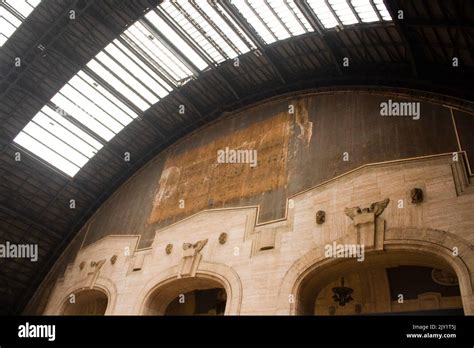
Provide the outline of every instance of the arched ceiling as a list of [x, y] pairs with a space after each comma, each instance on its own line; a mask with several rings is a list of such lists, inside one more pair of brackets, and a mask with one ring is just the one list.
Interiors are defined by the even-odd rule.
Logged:
[[[0, 259], [0, 306], [5, 313], [19, 313], [70, 240], [93, 213], [123, 182], [154, 156], [181, 137], [226, 113], [270, 97], [309, 89], [376, 88], [413, 92], [473, 111], [474, 45], [474, 4], [467, 0], [444, 0], [416, 1], [400, 0], [368, 1], [377, 20], [359, 9], [359, 1], [267, 0], [265, 12], [257, 6], [244, 8], [239, 2], [218, 1], [229, 27], [238, 27], [233, 41], [218, 41], [219, 27], [179, 18], [179, 13], [190, 15], [199, 8], [185, 1], [178, 1], [185, 9], [175, 14], [176, 5], [162, 4], [157, 0], [124, 1], [120, 0], [43, 0], [0, 49], [0, 151], [1, 173], [0, 210], [0, 240], [18, 243], [38, 243], [41, 255], [36, 263], [20, 259]], [[54, 107], [73, 116], [64, 118], [74, 124], [76, 136], [82, 131], [92, 138], [88, 143], [98, 142], [74, 171], [61, 170], [41, 159], [43, 152], [33, 153], [14, 140], [47, 104], [52, 106], [50, 117], [54, 118]], [[163, 87], [147, 91], [143, 101], [133, 102], [128, 91], [118, 92], [113, 77], [105, 78], [101, 70], [110, 68], [119, 78], [120, 54], [133, 48], [144, 57], [143, 49], [126, 40], [133, 34], [134, 23], [141, 18], [142, 26], [161, 44], [163, 52], [171, 52], [180, 59], [173, 66], [181, 66], [181, 72], [153, 70], [152, 62], [138, 61], [154, 72], [154, 81]], [[131, 118], [109, 135], [77, 120], [57, 94], [81, 71], [88, 75], [72, 86], [81, 91], [97, 87]], [[181, 39], [157, 31], [154, 15], [168, 21], [174, 16], [182, 26]], [[273, 8], [273, 16], [283, 18], [280, 11], [294, 11], [294, 21], [271, 24], [279, 27], [259, 27], [257, 20], [264, 21]], [[191, 52], [184, 53], [181, 40], [197, 46], [199, 31], [208, 32], [212, 37], [197, 50], [198, 58], [190, 59]], [[122, 79], [122, 83], [133, 93], [138, 90]], [[15, 57], [21, 57], [21, 67], [14, 66]], [[451, 61], [457, 57], [460, 65], [454, 69]], [[70, 209], [70, 198], [76, 201], [76, 209]], [[349, 58], [349, 67], [342, 66], [343, 58]], [[123, 161], [125, 152], [130, 153], [130, 162]], [[14, 161], [17, 152], [22, 154], [21, 161]], [[374, 10], [385, 6], [388, 13]], [[398, 20], [399, 10], [403, 11], [403, 20]], [[71, 20], [71, 9], [75, 10], [75, 18]], [[326, 5], [327, 12], [316, 5]], [[61, 124], [61, 119], [48, 119]], [[96, 65], [89, 63], [96, 56]], [[185, 113], [178, 112], [184, 104]], [[383, 20], [391, 16], [395, 21]], [[205, 18], [205, 12], [196, 17]]]

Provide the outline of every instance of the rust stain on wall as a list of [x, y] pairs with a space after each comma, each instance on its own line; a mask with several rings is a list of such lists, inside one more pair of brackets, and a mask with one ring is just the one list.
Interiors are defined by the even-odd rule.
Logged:
[[[149, 225], [168, 219], [180, 218], [208, 208], [222, 206], [226, 203], [249, 197], [256, 196], [268, 191], [272, 191], [287, 184], [287, 159], [291, 117], [286, 113], [280, 113], [261, 122], [256, 122], [226, 135], [222, 135], [207, 143], [177, 154], [171, 154], [167, 159], [154, 196], [153, 208], [148, 220]], [[218, 151], [227, 149], [232, 150], [257, 150], [257, 164], [254, 168], [247, 163], [217, 163]]]
[[296, 116], [296, 124], [298, 125], [300, 133], [298, 134], [298, 138], [302, 141], [306, 148], [308, 147], [312, 138], [313, 122], [309, 121], [309, 117], [308, 110], [305, 104], [305, 100], [299, 99], [295, 102], [296, 106], [295, 110]]

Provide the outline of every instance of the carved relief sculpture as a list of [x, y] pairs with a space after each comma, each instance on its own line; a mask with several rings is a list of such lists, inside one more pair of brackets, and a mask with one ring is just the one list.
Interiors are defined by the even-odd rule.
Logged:
[[413, 188], [410, 193], [411, 199], [411, 201], [413, 204], [417, 204], [423, 202], [423, 193], [422, 189], [418, 188]]
[[227, 233], [224, 232], [220, 234], [219, 239], [219, 243], [221, 244], [225, 244], [227, 240]]
[[323, 224], [325, 221], [325, 217], [326, 215], [324, 211], [320, 210], [316, 213], [316, 223], [319, 225]]
[[105, 264], [106, 260], [107, 259], [101, 259], [103, 260], [95, 261], [91, 261], [90, 265], [91, 265], [92, 270], [88, 274], [88, 285], [91, 290], [94, 286], [99, 276], [101, 268]]
[[200, 252], [208, 242], [208, 238], [197, 242], [193, 244], [191, 243], [183, 243], [183, 257], [181, 261], [180, 272], [179, 270], [178, 278], [185, 277], [195, 277], [200, 262], [202, 258], [202, 254]]
[[390, 200], [387, 198], [382, 201], [373, 203], [367, 208], [354, 207], [345, 209], [345, 214], [353, 220], [353, 226], [355, 227], [357, 234], [357, 243], [364, 245], [369, 248], [374, 247], [379, 249], [383, 248], [383, 235], [385, 228], [385, 223], [383, 219], [377, 219], [383, 212], [388, 205]]

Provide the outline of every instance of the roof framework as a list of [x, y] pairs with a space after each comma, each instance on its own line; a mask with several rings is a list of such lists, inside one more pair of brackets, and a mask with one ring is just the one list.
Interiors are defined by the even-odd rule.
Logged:
[[[92, 214], [118, 186], [151, 158], [184, 135], [226, 112], [275, 95], [316, 87], [376, 85], [413, 88], [460, 98], [459, 105], [469, 108], [473, 95], [469, 80], [474, 74], [472, 3], [460, 0], [448, 3], [438, 0], [417, 2], [388, 0], [308, 0], [180, 1], [161, 3], [157, 0], [119, 1], [74, 0], [60, 1], [43, 0], [0, 50], [0, 123], [0, 174], [2, 178], [0, 196], [0, 239], [40, 244], [40, 261], [34, 264], [20, 260], [0, 260], [2, 269], [0, 302], [7, 313], [19, 312], [69, 241]], [[458, 57], [461, 63], [458, 70], [452, 71], [452, 57]], [[14, 57], [22, 57], [22, 67], [13, 66]], [[350, 68], [342, 67], [343, 57], [350, 57]], [[69, 199], [76, 199], [76, 209], [69, 209]], [[69, 20], [70, 9], [76, 10], [76, 20]], [[23, 154], [21, 162], [14, 161], [17, 151]], [[400, 9], [405, 13], [403, 21], [396, 18]], [[131, 161], [124, 161], [124, 152], [130, 153]], [[180, 105], [186, 106], [185, 114], [179, 114]]]

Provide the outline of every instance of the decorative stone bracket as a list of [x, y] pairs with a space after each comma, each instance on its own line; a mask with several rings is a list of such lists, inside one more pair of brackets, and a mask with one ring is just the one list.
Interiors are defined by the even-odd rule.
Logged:
[[208, 239], [198, 241], [194, 244], [190, 243], [183, 243], [183, 255], [180, 266], [179, 271], [178, 278], [187, 277], [195, 277], [196, 273], [202, 258], [202, 254], [200, 252], [208, 242]]
[[385, 227], [385, 221], [381, 218], [377, 219], [382, 213], [389, 203], [389, 199], [388, 198], [383, 201], [372, 203], [369, 208], [360, 209], [360, 207], [346, 208], [344, 213], [353, 220], [353, 225], [357, 233], [357, 243], [365, 246], [365, 248], [383, 249], [383, 243]]

